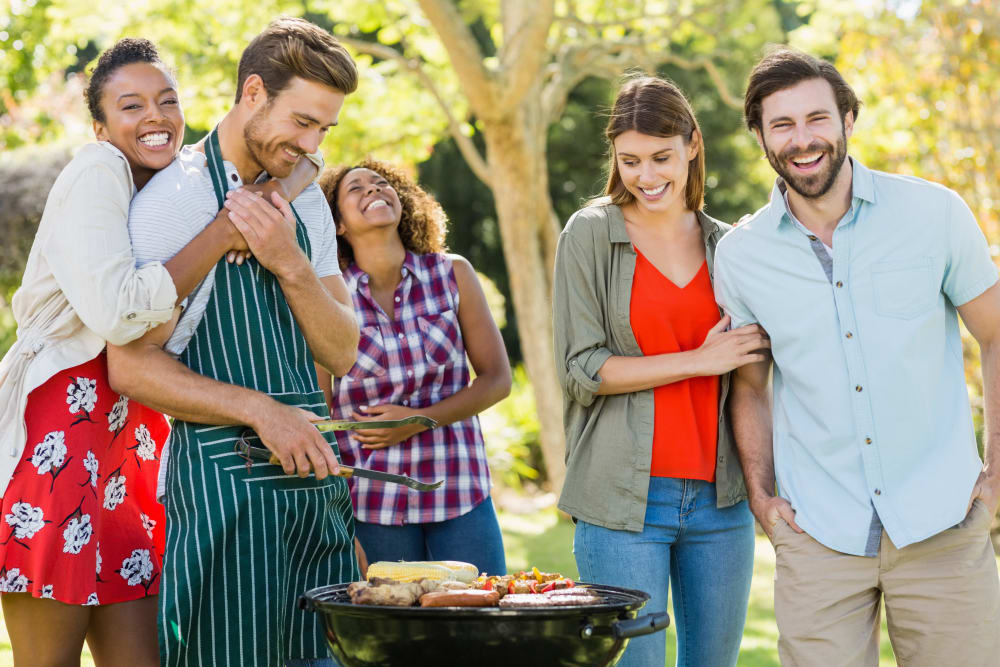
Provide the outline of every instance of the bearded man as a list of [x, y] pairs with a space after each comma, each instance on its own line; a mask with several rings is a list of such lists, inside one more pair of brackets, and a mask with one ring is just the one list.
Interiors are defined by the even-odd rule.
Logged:
[[[860, 105], [853, 91], [833, 65], [798, 51], [783, 49], [768, 54], [751, 73], [745, 98], [746, 121], [778, 177], [769, 203], [723, 238], [718, 247], [715, 272], [717, 299], [737, 327], [757, 322], [771, 337], [774, 388], [767, 387], [771, 361], [744, 366], [734, 372], [730, 401], [735, 436], [747, 483], [751, 509], [771, 539], [776, 552], [775, 607], [783, 665], [878, 665], [880, 605], [885, 602], [890, 637], [899, 665], [996, 665], [1000, 657], [1000, 583], [989, 531], [1000, 491], [1000, 287], [989, 248], [969, 208], [954, 191], [923, 180], [869, 170], [847, 152]], [[981, 346], [985, 396], [985, 463], [979, 458], [966, 387], [958, 315]]]
[[[139, 264], [169, 258], [225, 207], [254, 257], [241, 265], [223, 260], [190, 297], [181, 315], [131, 345], [108, 349], [109, 375], [117, 390], [175, 417], [166, 476], [167, 538], [160, 597], [159, 636], [162, 665], [267, 666], [330, 663], [320, 616], [299, 610], [295, 600], [306, 589], [360, 578], [353, 547], [354, 523], [346, 482], [337, 476], [336, 449], [309, 422], [329, 415], [313, 363], [338, 376], [354, 364], [359, 334], [349, 294], [339, 271], [334, 223], [323, 193], [312, 183], [290, 204], [274, 194], [270, 202], [240, 186], [290, 174], [299, 157], [314, 152], [339, 115], [345, 96], [357, 87], [357, 71], [351, 57], [330, 34], [305, 20], [276, 19], [248, 45], [240, 60], [235, 105], [200, 144], [185, 148], [171, 165], [159, 172], [133, 201], [128, 227]], [[280, 460], [283, 468], [243, 460], [233, 447], [248, 426]]]

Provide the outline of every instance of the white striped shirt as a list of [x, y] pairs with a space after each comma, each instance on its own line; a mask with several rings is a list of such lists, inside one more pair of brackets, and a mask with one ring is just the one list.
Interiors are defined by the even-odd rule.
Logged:
[[[129, 215], [128, 226], [134, 253], [138, 267], [156, 261], [166, 261], [175, 255], [214, 219], [218, 211], [218, 205], [204, 154], [186, 145], [171, 164], [156, 174], [132, 200]], [[311, 263], [319, 278], [341, 274], [338, 263], [335, 226], [328, 204], [319, 187], [313, 182], [292, 202], [306, 228], [312, 247]], [[189, 295], [186, 306], [173, 333], [164, 349], [175, 356], [183, 352], [204, 315], [214, 284], [214, 270]], [[236, 168], [230, 161], [223, 161], [230, 188], [237, 188], [243, 185]]]

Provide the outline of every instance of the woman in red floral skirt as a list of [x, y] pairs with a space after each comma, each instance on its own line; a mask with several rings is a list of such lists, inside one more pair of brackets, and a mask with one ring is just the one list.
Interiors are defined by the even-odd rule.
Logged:
[[[108, 384], [105, 343], [123, 345], [175, 316], [175, 303], [192, 291], [223, 255], [242, 262], [243, 239], [222, 213], [170, 261], [136, 268], [126, 227], [130, 198], [177, 155], [185, 129], [175, 81], [149, 41], [126, 38], [101, 55], [86, 92], [98, 142], [84, 146], [62, 172], [51, 189], [13, 308], [19, 325], [17, 341], [0, 362], [0, 596], [16, 664], [48, 665], [77, 664], [85, 639], [98, 665], [157, 665], [156, 601], [164, 542], [164, 509], [154, 498], [160, 453], [170, 429], [163, 415], [114, 392]], [[263, 186], [293, 188], [288, 180], [311, 182], [318, 170], [307, 163], [282, 184]]]

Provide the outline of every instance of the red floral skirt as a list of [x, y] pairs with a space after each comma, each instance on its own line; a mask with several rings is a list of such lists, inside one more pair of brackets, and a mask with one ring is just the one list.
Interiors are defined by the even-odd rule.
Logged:
[[115, 393], [109, 386], [106, 358], [103, 354], [76, 367], [59, 372], [29, 395], [25, 416], [27, 439], [24, 452], [0, 503], [0, 592], [28, 592], [34, 596], [79, 605], [111, 604], [157, 594], [164, 546], [164, 508], [154, 498], [160, 454], [170, 428], [162, 414]]

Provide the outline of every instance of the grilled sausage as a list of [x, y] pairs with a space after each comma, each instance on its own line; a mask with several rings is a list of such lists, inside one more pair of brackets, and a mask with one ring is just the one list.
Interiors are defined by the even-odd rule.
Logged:
[[466, 590], [437, 591], [425, 594], [420, 598], [420, 607], [479, 607], [496, 606], [500, 595], [495, 591], [489, 591], [473, 589]]

